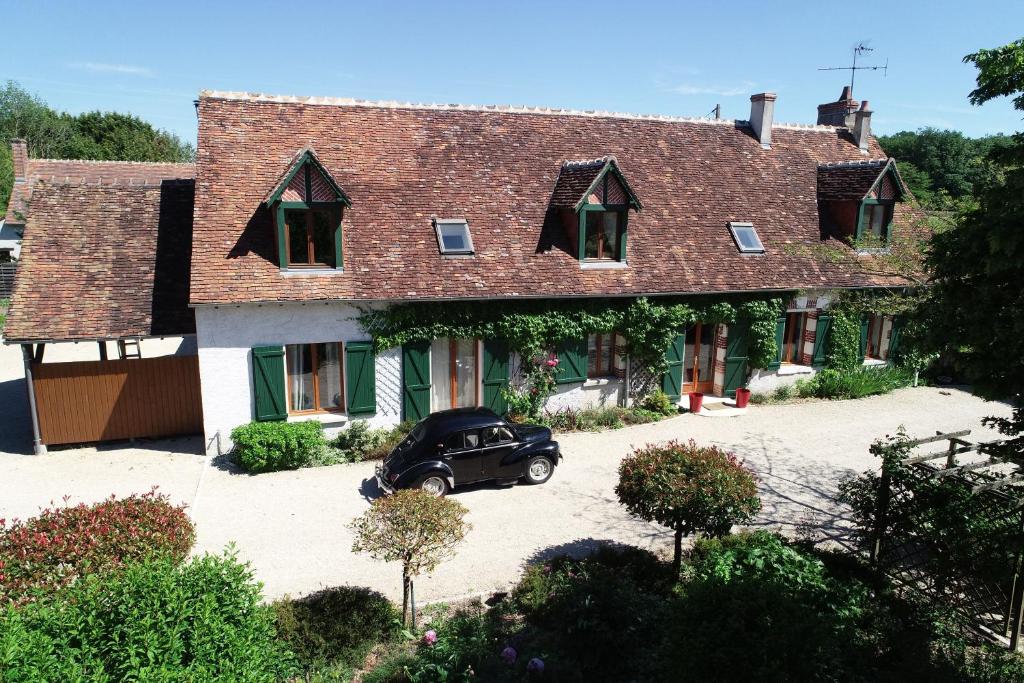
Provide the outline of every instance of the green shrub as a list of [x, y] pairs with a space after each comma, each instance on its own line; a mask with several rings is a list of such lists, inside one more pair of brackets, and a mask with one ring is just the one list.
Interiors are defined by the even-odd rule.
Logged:
[[798, 382], [797, 387], [798, 394], [803, 397], [813, 397], [831, 399], [853, 399], [873, 395], [888, 393], [896, 389], [908, 386], [913, 382], [913, 376], [911, 372], [901, 368], [890, 366], [873, 367], [869, 366], [862, 366], [852, 370], [838, 370], [827, 368], [820, 371], [811, 378]]
[[639, 407], [645, 410], [664, 416], [669, 416], [678, 414], [678, 407], [669, 397], [666, 393], [660, 390], [656, 390], [643, 397], [639, 403]]
[[795, 388], [791, 385], [783, 385], [776, 388], [771, 395], [771, 399], [774, 401], [786, 401], [791, 399], [795, 393]]
[[755, 405], [764, 405], [770, 403], [772, 400], [772, 395], [765, 393], [751, 393], [749, 399], [749, 403]]
[[349, 667], [360, 667], [372, 647], [377, 643], [391, 642], [399, 632], [401, 616], [396, 608], [383, 595], [366, 588], [345, 586], [325, 590], [299, 599], [283, 599], [274, 603], [278, 636], [287, 643], [307, 670], [315, 670], [320, 667], [342, 665]]
[[293, 657], [275, 638], [272, 609], [261, 604], [260, 585], [253, 580], [251, 570], [228, 553], [224, 556], [203, 556], [181, 566], [166, 558], [126, 567], [120, 572], [87, 575], [51, 600], [42, 600], [0, 613], [0, 660], [6, 681], [130, 680], [195, 681], [220, 680], [245, 681], [274, 681], [293, 672]]
[[181, 506], [172, 506], [166, 495], [157, 495], [155, 489], [147, 493], [119, 499], [112, 497], [96, 504], [42, 510], [39, 515], [22, 522], [16, 520], [9, 526], [0, 518], [0, 608], [7, 602], [21, 603], [68, 585], [84, 574], [102, 572], [150, 557], [166, 557], [175, 562], [183, 561], [193, 545], [195, 537], [194, 526]]
[[405, 421], [392, 428], [381, 428], [371, 429], [365, 421], [360, 421], [352, 424], [347, 428], [339, 432], [330, 445], [339, 451], [341, 458], [347, 462], [355, 462], [373, 460], [382, 460], [405, 438], [415, 425], [413, 421]]
[[317, 419], [299, 422], [252, 422], [235, 428], [231, 434], [235, 456], [240, 465], [247, 471], [255, 473], [292, 469], [325, 464], [327, 445], [321, 423]]
[[539, 422], [555, 431], [568, 432], [600, 431], [607, 429], [618, 429], [629, 425], [642, 424], [657, 421], [664, 418], [666, 414], [640, 406], [626, 408], [618, 406], [579, 409], [569, 407], [553, 412], [548, 412], [541, 416]]

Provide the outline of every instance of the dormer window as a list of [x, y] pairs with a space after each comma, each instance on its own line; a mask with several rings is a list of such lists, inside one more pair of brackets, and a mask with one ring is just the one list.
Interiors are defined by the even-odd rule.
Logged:
[[342, 221], [344, 208], [352, 206], [349, 199], [311, 149], [301, 149], [264, 202], [274, 217], [278, 263], [282, 270], [342, 269]]
[[439, 219], [434, 221], [440, 253], [446, 255], [472, 255], [474, 250], [468, 223], [465, 219]]
[[741, 253], [752, 253], [763, 254], [765, 250], [761, 241], [752, 223], [731, 222], [727, 225], [738, 248]]
[[601, 267], [603, 263], [614, 266], [626, 263], [629, 208], [640, 211], [641, 203], [621, 173], [614, 157], [605, 157], [595, 160], [563, 163], [552, 198], [552, 206], [559, 211], [573, 253], [584, 267]]
[[898, 171], [895, 159], [883, 159], [818, 165], [818, 197], [823, 229], [823, 237], [834, 236], [851, 243], [866, 240], [884, 244], [890, 237], [895, 204], [906, 199], [908, 192]]
[[893, 214], [894, 203], [890, 201], [882, 201], [875, 199], [867, 199], [862, 203], [858, 227], [856, 233], [856, 239], [873, 238], [884, 242], [888, 238], [889, 228]]

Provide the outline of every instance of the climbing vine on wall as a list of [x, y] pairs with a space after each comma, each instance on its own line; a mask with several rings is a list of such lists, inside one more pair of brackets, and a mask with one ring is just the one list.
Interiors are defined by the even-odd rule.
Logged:
[[[828, 311], [833, 318], [826, 351], [826, 362], [828, 367], [839, 370], [854, 370], [861, 366], [861, 316], [870, 313], [893, 316], [912, 317], [925, 296], [925, 292], [900, 290], [886, 291], [858, 291], [848, 292], [832, 302]], [[905, 332], [901, 341], [899, 354], [904, 365], [915, 366], [927, 363], [928, 359], [916, 352], [915, 335]]]
[[365, 331], [373, 336], [378, 351], [416, 341], [428, 341], [444, 337], [461, 338], [506, 339], [512, 351], [525, 358], [535, 357], [565, 340], [582, 338], [588, 334], [618, 332], [626, 339], [625, 352], [652, 374], [665, 370], [665, 353], [674, 336], [693, 323], [733, 323], [739, 315], [751, 319], [749, 353], [750, 367], [764, 367], [776, 356], [775, 321], [784, 304], [782, 299], [739, 299], [732, 301], [705, 299], [640, 299], [539, 300], [535, 301], [402, 303], [380, 310], [364, 309], [358, 319]]

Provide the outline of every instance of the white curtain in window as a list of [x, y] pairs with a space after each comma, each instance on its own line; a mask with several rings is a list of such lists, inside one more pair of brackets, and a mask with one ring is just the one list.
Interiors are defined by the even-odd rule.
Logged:
[[431, 344], [430, 355], [431, 383], [431, 410], [436, 411], [451, 408], [450, 342], [448, 338], [434, 339]]
[[313, 386], [312, 361], [309, 345], [290, 345], [286, 347], [287, 372], [289, 383], [289, 403], [291, 410], [296, 411], [310, 410], [314, 408], [312, 390]]
[[476, 375], [476, 341], [471, 339], [458, 339], [456, 343], [456, 380], [457, 386], [456, 407], [471, 407], [476, 405], [475, 379]]
[[338, 343], [318, 344], [318, 369], [319, 408], [326, 410], [339, 409], [343, 406], [341, 372], [341, 362]]

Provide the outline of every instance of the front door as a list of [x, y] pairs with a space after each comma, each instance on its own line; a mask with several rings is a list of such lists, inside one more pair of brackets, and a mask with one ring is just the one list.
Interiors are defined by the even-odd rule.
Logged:
[[685, 337], [682, 371], [683, 376], [682, 393], [698, 392], [703, 393], [710, 393], [713, 388], [715, 347], [717, 325], [698, 323], [686, 330]]

